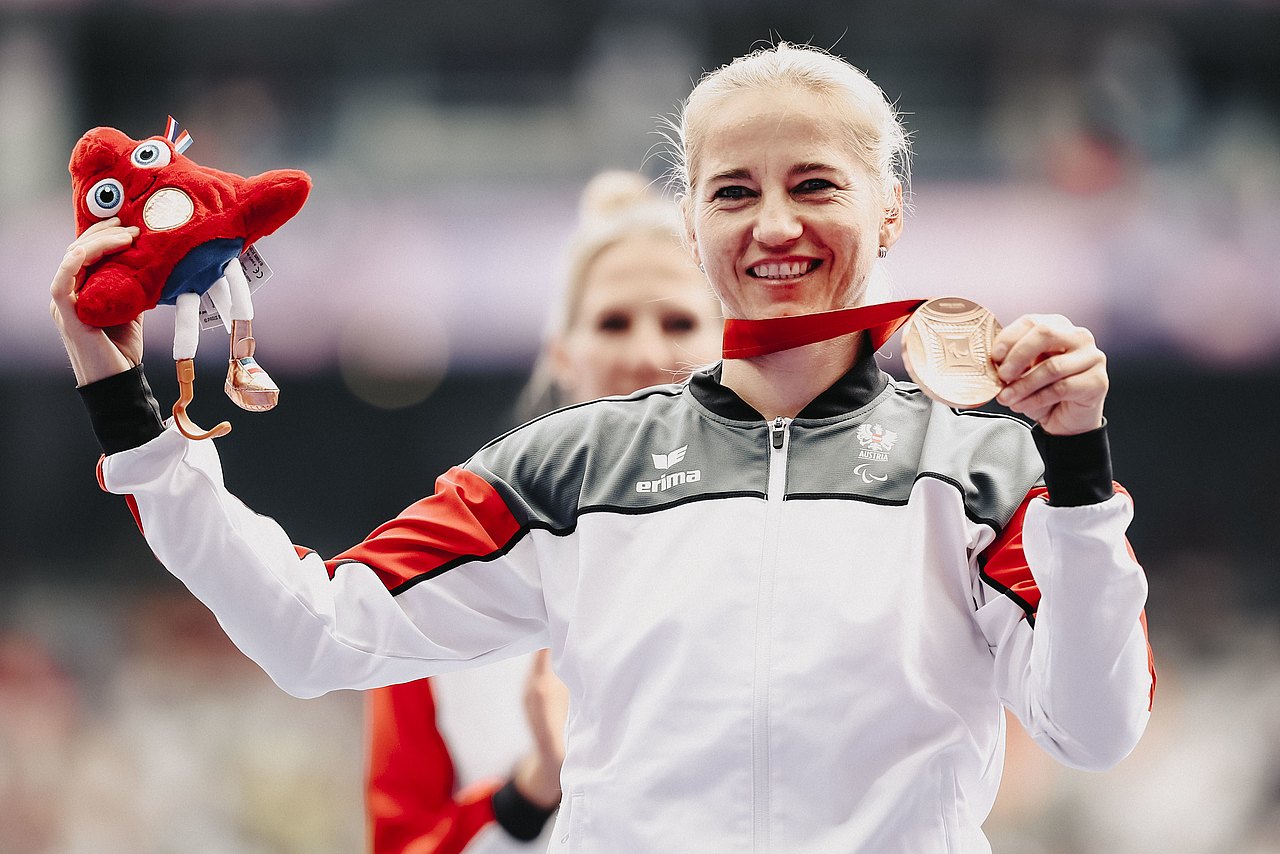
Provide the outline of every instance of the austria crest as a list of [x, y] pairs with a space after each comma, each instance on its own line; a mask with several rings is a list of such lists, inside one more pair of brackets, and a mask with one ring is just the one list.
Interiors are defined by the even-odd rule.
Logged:
[[886, 429], [880, 424], [862, 424], [857, 428], [856, 436], [861, 447], [857, 458], [884, 462], [888, 462], [888, 453], [894, 445], [898, 436], [896, 432]]

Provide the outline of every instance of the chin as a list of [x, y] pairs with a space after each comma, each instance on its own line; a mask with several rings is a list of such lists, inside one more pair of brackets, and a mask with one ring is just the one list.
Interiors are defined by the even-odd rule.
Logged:
[[831, 306], [816, 306], [789, 300], [782, 300], [765, 305], [754, 307], [753, 311], [748, 315], [751, 319], [765, 319], [805, 315], [831, 310]]

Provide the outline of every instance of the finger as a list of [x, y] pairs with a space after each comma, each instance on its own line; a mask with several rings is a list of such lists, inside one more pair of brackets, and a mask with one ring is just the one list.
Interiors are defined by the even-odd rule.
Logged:
[[96, 233], [85, 240], [80, 240], [72, 246], [81, 248], [85, 251], [86, 259], [85, 264], [92, 264], [107, 254], [119, 251], [130, 246], [139, 232], [136, 227], [123, 228], [117, 227]]
[[50, 292], [54, 305], [59, 307], [64, 304], [70, 304], [74, 292], [76, 279], [85, 262], [85, 250], [78, 246], [69, 250], [64, 256], [56, 271], [50, 287]]
[[1014, 404], [1010, 408], [1040, 423], [1044, 422], [1053, 410], [1060, 406], [1069, 406], [1082, 412], [1098, 408], [1100, 416], [1101, 403], [1105, 396], [1105, 388], [1085, 374], [1062, 379], [1026, 397]]
[[1012, 410], [1026, 417], [1035, 423], [1042, 424], [1046, 421], [1054, 410], [1054, 406], [1031, 406]]
[[532, 669], [534, 673], [540, 676], [547, 674], [551, 672], [549, 656], [549, 649], [544, 648], [535, 652]]
[[[1055, 381], [1037, 391], [1007, 405], [1012, 410], [1041, 423], [1052, 413], [1057, 417], [1064, 417], [1073, 422], [1092, 421], [1094, 414], [1100, 418], [1107, 391], [1107, 383], [1096, 370]], [[1068, 416], [1063, 416], [1068, 408], [1072, 413]]]
[[78, 235], [74, 241], [68, 246], [68, 250], [72, 247], [76, 245], [77, 242], [86, 237], [90, 237], [107, 229], [121, 225], [121, 220], [117, 217], [111, 217], [106, 219], [95, 222]]
[[997, 368], [998, 375], [1004, 383], [1012, 383], [1019, 379], [1035, 365], [1050, 356], [1093, 345], [1093, 339], [1088, 331], [1078, 327], [1063, 328], [1042, 323], [1036, 323], [1014, 342]]
[[1034, 409], [1024, 414], [1038, 425], [1047, 434], [1061, 436], [1075, 435], [1097, 429], [1104, 424], [1101, 407], [1083, 409], [1067, 403], [1060, 403], [1046, 409]]
[[[1061, 383], [1067, 378], [1086, 374], [1105, 365], [1105, 356], [1095, 347], [1085, 349], [1068, 351], [1051, 356], [1042, 360], [1021, 376], [1003, 388], [997, 396], [997, 402], [1010, 407], [1050, 386]], [[1105, 389], [1105, 374], [1101, 374], [1099, 378]]]
[[1003, 328], [997, 335], [992, 344], [991, 357], [992, 361], [998, 366], [1005, 360], [1009, 351], [1016, 342], [1031, 329], [1034, 323], [1030, 316], [1023, 315], [1009, 325]]
[[105, 236], [110, 235], [120, 236], [126, 234], [135, 237], [140, 233], [140, 228], [136, 226], [121, 226], [118, 219], [113, 218], [108, 220], [104, 220], [94, 224], [79, 235], [68, 245], [68, 251], [77, 246], [85, 246], [99, 240]]

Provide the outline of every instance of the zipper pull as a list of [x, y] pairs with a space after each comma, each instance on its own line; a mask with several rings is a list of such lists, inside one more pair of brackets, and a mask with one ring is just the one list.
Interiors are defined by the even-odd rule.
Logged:
[[772, 446], [774, 450], [781, 450], [783, 447], [786, 424], [781, 416], [777, 416], [770, 429]]

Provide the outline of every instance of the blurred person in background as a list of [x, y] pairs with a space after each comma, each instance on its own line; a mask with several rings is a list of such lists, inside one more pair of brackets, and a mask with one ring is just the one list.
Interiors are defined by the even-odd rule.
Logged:
[[74, 682], [58, 663], [55, 655], [40, 638], [27, 633], [0, 628], [0, 805], [0, 851], [48, 852], [57, 840], [58, 803], [54, 797], [73, 764], [72, 745], [81, 717], [81, 698]]
[[[84, 265], [132, 242], [128, 225], [108, 220], [78, 237], [54, 276], [51, 308], [106, 456], [100, 474], [108, 491], [131, 495], [150, 547], [278, 684], [299, 697], [403, 682], [547, 647], [572, 699], [553, 851], [990, 851], [981, 827], [998, 789], [1007, 705], [1044, 750], [1076, 768], [1107, 769], [1132, 751], [1147, 723], [1155, 683], [1142, 618], [1147, 581], [1124, 540], [1133, 505], [1113, 484], [1103, 409], [1110, 383], [1092, 334], [1059, 316], [1021, 316], [994, 338], [990, 355], [1002, 384], [997, 401], [1037, 423], [948, 408], [878, 370], [875, 322], [760, 354], [730, 357], [680, 384], [564, 409], [503, 435], [437, 481], [436, 491], [330, 562], [293, 545], [281, 528], [225, 491], [215, 443], [189, 442], [164, 425], [143, 380], [138, 324], [104, 332], [75, 319], [75, 278]], [[903, 233], [906, 134], [882, 90], [840, 58], [785, 43], [748, 55], [704, 77], [689, 97], [679, 129], [686, 235], [729, 320], [753, 324], [866, 306], [872, 272]], [[859, 468], [859, 445], [884, 469]]]
[[[551, 670], [547, 650], [479, 668], [377, 689], [370, 692], [367, 806], [374, 854], [487, 854], [545, 850], [550, 840], [543, 827], [559, 803], [568, 691]], [[652, 193], [647, 179], [636, 173], [612, 171], [599, 174], [585, 187], [580, 204], [580, 223], [570, 242], [565, 285], [520, 408], [525, 419], [550, 409], [684, 379], [693, 368], [712, 362], [718, 354], [722, 329], [717, 303], [681, 240], [678, 210]], [[518, 720], [523, 706], [527, 727]]]

